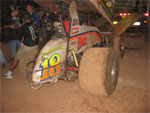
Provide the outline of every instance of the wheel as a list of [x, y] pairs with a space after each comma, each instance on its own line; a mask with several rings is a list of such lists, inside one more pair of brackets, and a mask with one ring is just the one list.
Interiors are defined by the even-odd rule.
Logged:
[[125, 39], [124, 37], [125, 43], [125, 47], [131, 49], [139, 49], [143, 47], [145, 42], [145, 37], [140, 37], [138, 38], [134, 37], [136, 38], [127, 37]]
[[37, 48], [36, 50], [33, 50], [26, 53], [21, 56], [19, 64], [19, 70], [22, 75], [26, 75], [26, 69], [27, 63], [35, 59], [36, 56], [38, 52]]
[[79, 79], [80, 87], [86, 91], [92, 94], [97, 95], [105, 96], [109, 95], [113, 93], [116, 87], [118, 79], [119, 71], [119, 63], [118, 59], [119, 59], [117, 55], [113, 53], [112, 55], [111, 50], [112, 49], [106, 48], [91, 48], [86, 51], [85, 52], [81, 60], [79, 71]]
[[[116, 71], [117, 68], [113, 68], [115, 66], [108, 66], [111, 64], [110, 62], [115, 59], [113, 58], [112, 57], [110, 61], [109, 59], [109, 64], [107, 64], [108, 62], [108, 58], [110, 58], [110, 53], [111, 49], [107, 48], [91, 48], [87, 50], [86, 50], [83, 55], [81, 59], [81, 61], [79, 69], [79, 79], [80, 87], [86, 91], [92, 94], [97, 95], [104, 95], [113, 94], [109, 92], [111, 91], [114, 92], [114, 87], [112, 91], [111, 89], [115, 86], [109, 87], [111, 85], [115, 85], [116, 87], [116, 84], [110, 84], [110, 82], [106, 82], [106, 80], [108, 81], [113, 77], [109, 77], [108, 73], [110, 74], [110, 72], [106, 72], [107, 71], [111, 71], [110, 67], [114, 69], [112, 70], [115, 71]], [[117, 79], [118, 75], [117, 76], [113, 79]], [[117, 74], [118, 74], [118, 71], [114, 73]], [[109, 88], [111, 88], [110, 90], [106, 90]], [[114, 81], [117, 82], [117, 80]], [[114, 60], [113, 63], [114, 65]], [[106, 87], [107, 85], [107, 89]]]

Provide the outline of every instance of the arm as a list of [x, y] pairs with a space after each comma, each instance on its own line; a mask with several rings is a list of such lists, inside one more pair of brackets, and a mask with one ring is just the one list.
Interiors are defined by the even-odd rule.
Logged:
[[35, 18], [35, 22], [37, 26], [40, 26], [40, 18], [37, 12], [34, 13]]
[[22, 38], [21, 42], [23, 42], [24, 38], [24, 36], [22, 36]]
[[4, 28], [14, 28], [16, 27], [12, 24], [10, 25], [5, 25]]

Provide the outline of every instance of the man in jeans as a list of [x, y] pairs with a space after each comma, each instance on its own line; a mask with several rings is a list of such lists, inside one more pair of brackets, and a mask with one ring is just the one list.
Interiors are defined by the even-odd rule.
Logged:
[[21, 42], [20, 29], [21, 26], [20, 21], [19, 12], [16, 6], [11, 6], [11, 16], [9, 17], [8, 18], [6, 22], [6, 26], [5, 24], [4, 28], [7, 28], [9, 32], [8, 34], [9, 36], [8, 35], [9, 39], [9, 42], [11, 55], [9, 61], [10, 64], [13, 60], [13, 59], [16, 55], [17, 48], [18, 50], [21, 46]]
[[23, 16], [23, 20], [25, 24], [22, 26], [21, 31], [21, 35], [23, 39], [23, 44], [19, 50], [18, 51], [9, 70], [8, 72], [3, 75], [3, 78], [8, 78], [8, 79], [12, 78], [12, 74], [15, 69], [15, 68], [17, 65], [21, 56], [25, 53], [32, 50], [38, 49], [38, 36], [35, 31], [32, 24], [30, 15], [27, 14]]

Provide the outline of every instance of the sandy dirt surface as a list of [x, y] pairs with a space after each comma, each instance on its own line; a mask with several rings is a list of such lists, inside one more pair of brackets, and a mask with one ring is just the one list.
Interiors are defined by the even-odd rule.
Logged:
[[[149, 47], [147, 43], [142, 49], [134, 50], [126, 50], [126, 53], [124, 57], [120, 62], [120, 75], [118, 84], [116, 90], [112, 95], [107, 97], [97, 96], [92, 95], [82, 90], [79, 85], [79, 80], [74, 81], [76, 82], [71, 82], [59, 81], [51, 87], [44, 87], [39, 90], [34, 90], [29, 87], [27, 80], [25, 76], [19, 72], [20, 67], [17, 67], [13, 75], [13, 79], [9, 80], [3, 79], [2, 76], [0, 81], [1, 85], [1, 108], [0, 108], [2, 112], [16, 112], [20, 113], [31, 112], [37, 113], [52, 112], [80, 112], [84, 113], [111, 112], [149, 112], [149, 89], [150, 91], [149, 84], [149, 62], [150, 64], [149, 55]], [[1, 69], [1, 75], [8, 70], [6, 69]], [[6, 50], [7, 46], [3, 45], [1, 49]], [[5, 55], [7, 56], [9, 52], [5, 51]]]

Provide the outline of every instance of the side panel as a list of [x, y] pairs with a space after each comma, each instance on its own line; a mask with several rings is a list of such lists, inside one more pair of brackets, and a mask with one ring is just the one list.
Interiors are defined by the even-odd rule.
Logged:
[[[55, 40], [51, 40], [48, 42], [47, 43], [42, 49], [39, 54], [36, 60], [35, 67], [34, 66], [34, 71], [38, 70], [42, 70], [40, 71], [34, 72], [32, 76], [33, 83], [34, 82], [39, 82], [43, 83], [51, 80], [55, 77], [61, 76], [63, 75], [65, 70], [64, 69], [64, 65], [59, 63], [61, 63], [65, 61], [66, 59], [66, 52], [67, 42], [66, 42], [62, 39], [58, 38], [60, 39]], [[53, 68], [52, 67], [52, 66], [57, 66]], [[49, 69], [44, 69], [44, 68], [48, 68]], [[58, 65], [59, 64], [61, 65]]]
[[96, 44], [101, 42], [102, 40], [102, 36], [101, 36], [99, 31], [96, 27], [86, 26], [82, 25], [82, 27], [79, 23], [79, 19], [78, 14], [76, 8], [76, 3], [74, 2], [72, 2], [69, 9], [70, 17], [72, 18], [71, 25], [70, 37], [69, 42], [69, 49], [72, 49], [73, 48], [76, 54], [80, 53], [87, 49], [87, 48], [91, 47]]
[[74, 48], [75, 52], [75, 53], [79, 53], [82, 52], [88, 48], [93, 47], [93, 45], [98, 44], [96, 43], [101, 43], [102, 41], [102, 36], [100, 34], [99, 30], [95, 27], [86, 26], [82, 26], [78, 25], [78, 27], [76, 27], [78, 30], [78, 32], [73, 34], [73, 35], [70, 36], [70, 40], [68, 41], [70, 41], [69, 45], [69, 49]]

